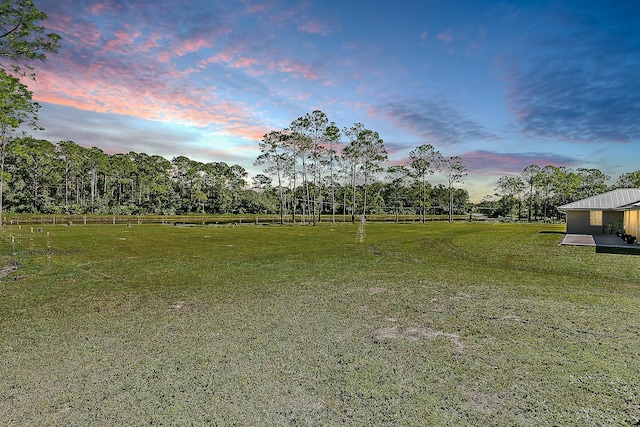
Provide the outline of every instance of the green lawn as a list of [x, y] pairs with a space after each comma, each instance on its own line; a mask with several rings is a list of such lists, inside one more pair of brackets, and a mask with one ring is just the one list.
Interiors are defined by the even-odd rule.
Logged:
[[[358, 225], [194, 227], [159, 225], [131, 225], [44, 226], [45, 234], [5, 227], [2, 254], [11, 259], [10, 233], [18, 245], [21, 269], [0, 281], [0, 425], [234, 425], [249, 426], [302, 425], [508, 425], [636, 425], [640, 420], [640, 257], [597, 253], [590, 247], [559, 247], [563, 225], [434, 224], [367, 224], [365, 241], [359, 242]], [[51, 256], [48, 260], [45, 235], [50, 232]]]

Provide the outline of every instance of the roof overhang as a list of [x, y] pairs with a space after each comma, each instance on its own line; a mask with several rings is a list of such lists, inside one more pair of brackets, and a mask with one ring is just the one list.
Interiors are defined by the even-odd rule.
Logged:
[[616, 208], [615, 210], [619, 211], [623, 211], [640, 209], [640, 202], [634, 202], [636, 203], [632, 203]]
[[558, 210], [564, 213], [571, 211], [621, 211], [640, 208], [640, 188], [633, 188], [631, 189], [618, 189], [584, 199], [572, 202], [558, 207]]

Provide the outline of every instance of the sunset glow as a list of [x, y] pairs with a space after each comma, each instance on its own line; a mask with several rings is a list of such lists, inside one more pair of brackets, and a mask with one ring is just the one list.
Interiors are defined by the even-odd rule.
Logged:
[[[619, 174], [639, 169], [640, 149], [640, 21], [635, 2], [473, 2], [369, 1], [365, 2], [260, 0], [214, 2], [199, 0], [184, 2], [140, 0], [39, 0], [35, 5], [50, 16], [44, 26], [62, 36], [61, 52], [36, 65], [37, 81], [28, 84], [40, 104], [40, 123], [46, 130], [37, 136], [56, 142], [70, 139], [84, 146], [98, 146], [106, 152], [142, 152], [170, 157], [184, 155], [203, 162], [223, 161], [243, 166], [253, 174], [261, 172], [251, 165], [258, 155], [258, 142], [266, 132], [282, 129], [298, 117], [319, 108], [341, 128], [360, 122], [379, 133], [391, 155], [390, 164], [402, 163], [410, 150], [421, 144], [432, 144], [446, 156], [461, 156], [469, 171], [464, 184], [474, 201], [491, 192], [494, 181], [501, 175], [518, 174], [530, 164], [598, 168], [615, 179]], [[632, 154], [614, 156], [617, 151]]]

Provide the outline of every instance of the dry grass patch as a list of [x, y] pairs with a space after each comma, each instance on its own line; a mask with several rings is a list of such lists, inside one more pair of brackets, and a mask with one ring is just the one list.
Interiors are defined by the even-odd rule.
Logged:
[[376, 342], [387, 340], [396, 339], [425, 340], [435, 340], [440, 337], [447, 338], [458, 352], [462, 352], [464, 345], [459, 335], [424, 327], [408, 326], [409, 327], [392, 326], [394, 327], [382, 328], [375, 331], [373, 337]]
[[15, 272], [17, 268], [14, 264], [9, 264], [1, 268], [0, 269], [0, 279], [1, 279], [8, 276], [9, 275], [13, 272]]

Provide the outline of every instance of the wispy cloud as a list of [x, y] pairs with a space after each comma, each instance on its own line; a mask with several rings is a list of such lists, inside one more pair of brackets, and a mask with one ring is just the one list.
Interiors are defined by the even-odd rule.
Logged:
[[316, 80], [318, 77], [315, 71], [311, 66], [300, 61], [288, 58], [282, 58], [276, 62], [277, 69], [281, 72], [290, 73], [295, 76], [301, 76], [308, 80]]
[[251, 14], [261, 12], [263, 12], [267, 10], [267, 4], [264, 2], [254, 2], [243, 0], [242, 3], [244, 3], [246, 7], [247, 12]]
[[[59, 29], [68, 46], [38, 70], [38, 80], [34, 85], [36, 99], [41, 102], [54, 103], [83, 110], [122, 115], [157, 121], [169, 121], [222, 131], [227, 129], [228, 134], [252, 139], [266, 131], [263, 121], [255, 118], [252, 107], [231, 99], [220, 99], [208, 75], [196, 80], [192, 77], [201, 70], [189, 66], [185, 68], [177, 58], [212, 49], [216, 43], [230, 34], [232, 29], [225, 25], [206, 26], [209, 19], [196, 17], [182, 28], [170, 27], [174, 24], [166, 20], [152, 27], [141, 14], [153, 13], [157, 5], [151, 5], [147, 8], [135, 8], [126, 14], [126, 20], [110, 20], [108, 24], [92, 23], [85, 15], [68, 13], [76, 6], [62, 0], [57, 8], [67, 8], [67, 15], [62, 10], [49, 20], [53, 27]], [[293, 60], [288, 62], [282, 59], [279, 63], [272, 63], [273, 69], [307, 78], [315, 78], [311, 68]], [[258, 66], [259, 58], [238, 57], [225, 66], [245, 67]], [[121, 13], [114, 9], [96, 5], [94, 14]], [[220, 18], [214, 15], [216, 23]]]
[[[133, 43], [142, 35], [139, 31], [128, 28], [115, 32], [110, 40], [104, 44], [103, 49], [104, 51], [115, 52], [122, 54], [130, 53], [133, 46], [134, 50], [140, 49]], [[144, 46], [149, 46], [145, 44]]]
[[203, 68], [213, 64], [221, 65], [235, 69], [243, 69], [248, 75], [255, 76], [261, 76], [265, 74], [272, 74], [276, 72], [285, 73], [297, 78], [303, 78], [307, 80], [318, 80], [318, 75], [315, 69], [310, 65], [294, 59], [281, 57], [280, 58], [264, 57], [253, 57], [238, 55], [232, 51], [228, 51], [219, 52], [205, 59], [198, 62], [198, 65]]
[[324, 23], [316, 21], [310, 21], [298, 27], [298, 31], [313, 34], [323, 35], [323, 36], [328, 34], [328, 26]]
[[441, 32], [436, 35], [436, 39], [442, 42], [443, 44], [448, 45], [452, 43], [453, 39], [453, 37], [451, 33], [452, 31], [453, 30], [449, 29], [448, 30]]
[[174, 49], [174, 53], [179, 56], [183, 56], [189, 53], [197, 52], [203, 49], [213, 47], [214, 43], [210, 40], [199, 38], [193, 39], [188, 39], [181, 42], [179, 46]]
[[627, 143], [640, 141], [640, 121], [637, 116], [640, 103], [640, 28], [636, 7], [630, 3], [617, 2], [605, 11], [599, 8], [597, 17], [587, 6], [579, 12], [569, 14], [560, 9], [547, 17], [548, 29], [557, 28], [549, 20], [562, 20], [561, 31], [535, 32], [544, 35], [532, 42], [527, 53], [509, 63], [505, 76], [511, 110], [518, 120], [524, 133], [532, 137], [580, 143], [607, 142], [612, 143]]
[[94, 15], [98, 15], [105, 11], [108, 11], [116, 9], [119, 9], [123, 6], [116, 4], [114, 4], [110, 2], [98, 2], [91, 5], [90, 5], [88, 9], [90, 13]]
[[498, 138], [478, 122], [465, 117], [461, 112], [452, 108], [444, 101], [440, 102], [425, 100], [418, 100], [403, 99], [374, 107], [372, 113], [386, 118], [397, 126], [413, 134], [422, 138], [427, 142], [436, 145], [448, 145], [485, 140], [494, 140]]
[[551, 153], [505, 153], [480, 150], [461, 154], [465, 164], [471, 173], [476, 175], [517, 174], [521, 173], [527, 166], [536, 165], [543, 167], [547, 165], [572, 167], [579, 163], [576, 160], [565, 156]]
[[[492, 174], [518, 173], [529, 164], [606, 165], [612, 142], [640, 142], [640, 123], [637, 119], [640, 91], [640, 23], [632, 2], [578, 4], [567, 0], [536, 5], [487, 5], [480, 1], [461, 8], [430, 2], [414, 2], [404, 9], [387, 2], [373, 2], [365, 8], [347, 2], [310, 0], [241, 0], [237, 2], [128, 0], [38, 0], [49, 16], [45, 26], [63, 36], [61, 52], [36, 65], [38, 81], [29, 85], [38, 101], [64, 109], [78, 121], [49, 117], [50, 108], [43, 108], [42, 123], [64, 139], [86, 137], [89, 143], [126, 147], [127, 136], [157, 146], [160, 152], [220, 156], [237, 145], [253, 146], [267, 131], [286, 126], [291, 120], [318, 107], [341, 127], [357, 121], [379, 131], [394, 159], [403, 157], [418, 144], [431, 143], [443, 152], [459, 153], [469, 168], [488, 182]], [[495, 57], [505, 58], [498, 68], [504, 80], [496, 82]], [[148, 139], [133, 124], [137, 120], [148, 125]], [[105, 116], [107, 129], [91, 133]], [[590, 148], [562, 142], [599, 143]], [[170, 134], [168, 145], [160, 141], [165, 130]], [[185, 146], [178, 142], [183, 129], [191, 131], [184, 135]], [[555, 150], [564, 154], [555, 156], [546, 152]]]
[[125, 153], [131, 151], [162, 155], [169, 157], [176, 155], [176, 147], [187, 144], [195, 144], [201, 136], [198, 132], [192, 129], [156, 123], [152, 124], [138, 119], [108, 113], [98, 114], [60, 105], [44, 103], [42, 109], [47, 114], [41, 114], [40, 123], [45, 129], [44, 136], [51, 141], [71, 140], [85, 146], [98, 146], [111, 154], [118, 153]]
[[[39, 73], [38, 80], [34, 85], [37, 101], [69, 106], [84, 110], [123, 115], [149, 120], [183, 123], [202, 128], [212, 127], [219, 129], [229, 128], [230, 132], [239, 135], [244, 126], [238, 126], [243, 123], [253, 123], [252, 114], [249, 108], [241, 103], [216, 99], [215, 94], [192, 86], [182, 88], [173, 81], [163, 78], [171, 72], [164, 73], [154, 68], [127, 70], [129, 74], [124, 70], [107, 67], [105, 63], [74, 70], [72, 78], [61, 75], [56, 69]], [[254, 139], [256, 132], [251, 130], [245, 137]]]

